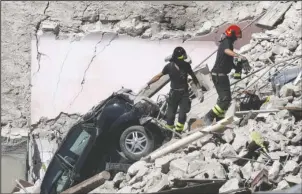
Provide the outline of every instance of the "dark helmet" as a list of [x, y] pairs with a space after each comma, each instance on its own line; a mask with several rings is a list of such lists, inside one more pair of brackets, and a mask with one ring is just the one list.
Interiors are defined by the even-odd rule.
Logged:
[[187, 55], [185, 49], [182, 47], [176, 47], [174, 50], [172, 55], [172, 59], [177, 60], [183, 60], [187, 58]]

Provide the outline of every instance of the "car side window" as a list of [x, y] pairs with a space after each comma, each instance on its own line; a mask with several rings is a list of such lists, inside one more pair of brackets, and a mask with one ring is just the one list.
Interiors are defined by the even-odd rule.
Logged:
[[70, 150], [72, 152], [78, 156], [80, 156], [81, 155], [89, 140], [89, 139], [91, 136], [89, 133], [84, 130], [83, 130], [74, 143], [71, 147]]

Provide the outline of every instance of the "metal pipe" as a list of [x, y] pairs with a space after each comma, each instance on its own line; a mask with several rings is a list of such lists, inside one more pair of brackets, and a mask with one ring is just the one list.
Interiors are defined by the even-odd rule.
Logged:
[[235, 112], [235, 115], [238, 115], [247, 114], [251, 112], [252, 113], [264, 113], [277, 112], [281, 110], [278, 109], [274, 109], [270, 110], [253, 110], [243, 111], [239, 111]]

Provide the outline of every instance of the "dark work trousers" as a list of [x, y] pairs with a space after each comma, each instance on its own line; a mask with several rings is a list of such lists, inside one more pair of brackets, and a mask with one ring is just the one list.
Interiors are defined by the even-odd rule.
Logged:
[[231, 94], [230, 83], [229, 79], [227, 75], [213, 75], [212, 73], [212, 79], [217, 92], [218, 96], [217, 104], [222, 110], [227, 111], [231, 103]]
[[191, 102], [189, 98], [189, 93], [187, 89], [185, 90], [177, 90], [171, 89], [169, 93], [168, 101], [167, 120], [167, 124], [170, 125], [174, 125], [175, 116], [177, 111], [178, 105], [179, 107], [179, 111], [178, 122], [182, 124], [184, 124], [186, 120], [186, 113], [188, 113], [190, 111], [191, 107]]

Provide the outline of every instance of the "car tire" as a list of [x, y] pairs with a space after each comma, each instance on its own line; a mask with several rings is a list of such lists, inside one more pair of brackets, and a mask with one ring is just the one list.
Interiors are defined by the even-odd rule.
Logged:
[[[120, 139], [120, 146], [121, 150], [129, 160], [137, 161], [141, 159], [140, 158], [145, 156], [152, 152], [154, 150], [155, 144], [155, 135], [149, 131], [147, 130], [142, 126], [132, 126], [128, 128], [121, 134]], [[134, 141], [137, 140], [137, 142]]]

